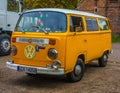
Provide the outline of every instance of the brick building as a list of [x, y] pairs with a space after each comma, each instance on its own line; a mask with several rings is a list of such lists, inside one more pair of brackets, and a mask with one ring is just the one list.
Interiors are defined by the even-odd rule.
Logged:
[[112, 31], [113, 35], [117, 35], [118, 36], [119, 35], [120, 37], [120, 0], [81, 0], [81, 1], [78, 6], [78, 10], [80, 10], [94, 13], [108, 17], [110, 19], [113, 32]]

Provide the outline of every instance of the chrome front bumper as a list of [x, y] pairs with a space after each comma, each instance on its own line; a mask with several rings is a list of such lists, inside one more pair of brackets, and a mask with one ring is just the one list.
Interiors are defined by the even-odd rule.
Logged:
[[66, 74], [64, 73], [64, 69], [60, 68], [56, 70], [52, 68], [46, 68], [40, 67], [28, 66], [16, 64], [12, 63], [12, 61], [7, 61], [6, 63], [8, 68], [19, 71], [22, 71], [28, 73], [38, 74], [42, 74], [55, 75], [62, 75]]

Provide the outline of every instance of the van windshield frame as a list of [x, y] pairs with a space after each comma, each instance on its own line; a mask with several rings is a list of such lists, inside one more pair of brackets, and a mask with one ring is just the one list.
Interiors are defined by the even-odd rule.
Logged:
[[54, 33], [58, 32], [62, 33], [67, 31], [67, 17], [65, 13], [58, 12], [52, 11], [32, 11], [34, 12], [29, 12], [23, 13], [19, 19], [15, 29], [15, 31], [22, 32], [43, 32], [47, 33], [46, 32], [50, 33]]

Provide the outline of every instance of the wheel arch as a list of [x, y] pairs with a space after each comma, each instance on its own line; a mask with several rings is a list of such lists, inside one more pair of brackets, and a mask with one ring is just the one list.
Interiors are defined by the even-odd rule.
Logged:
[[111, 52], [111, 50], [107, 49], [106, 51], [105, 49], [102, 55], [106, 53], [108, 56]]
[[81, 58], [85, 64], [85, 54], [81, 54], [77, 57], [80, 58]]
[[[84, 65], [85, 61], [84, 63], [85, 59], [85, 58], [84, 54], [80, 54], [76, 59], [76, 61], [73, 69], [72, 72], [67, 73], [67, 79], [72, 82], [76, 82], [82, 79], [82, 78], [84, 74], [85, 68], [85, 63]], [[78, 67], [82, 68], [79, 70]], [[80, 71], [80, 72], [79, 73], [79, 71]], [[78, 73], [77, 74], [77, 72], [78, 72]]]
[[11, 38], [12, 32], [13, 31], [8, 31], [0, 30], [0, 35], [9, 35]]
[[110, 54], [111, 53], [111, 49], [110, 51], [109, 49], [105, 51], [105, 53]]

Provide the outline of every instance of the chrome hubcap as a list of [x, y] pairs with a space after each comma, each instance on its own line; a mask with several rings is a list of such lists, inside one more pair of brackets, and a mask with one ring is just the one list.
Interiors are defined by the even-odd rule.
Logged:
[[107, 61], [107, 55], [104, 55], [103, 57], [104, 61]]
[[10, 42], [8, 40], [4, 40], [2, 43], [2, 47], [4, 51], [9, 51], [10, 47]]
[[75, 70], [75, 75], [77, 75], [78, 76], [81, 72], [81, 66], [80, 65], [76, 65]]

